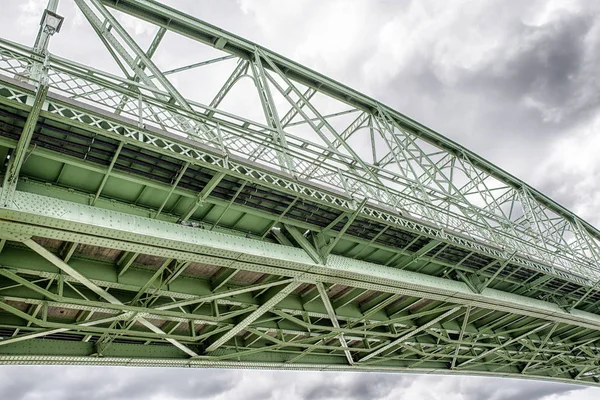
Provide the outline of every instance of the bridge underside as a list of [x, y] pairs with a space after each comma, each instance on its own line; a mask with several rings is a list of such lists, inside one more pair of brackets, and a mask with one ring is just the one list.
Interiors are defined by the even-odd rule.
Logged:
[[[258, 123], [209, 106], [188, 102], [164, 81], [168, 95], [149, 84], [161, 76], [144, 53], [135, 58], [136, 79], [122, 79], [61, 59], [46, 60], [49, 86], [35, 86], [26, 74], [41, 58], [20, 46], [0, 41], [0, 172], [4, 183], [0, 195], [0, 364], [68, 364], [397, 371], [521, 377], [600, 385], [600, 292], [597, 286], [597, 231], [518, 181], [433, 134], [400, 132], [409, 123], [382, 107], [358, 103], [365, 99], [266, 51], [246, 54], [254, 45], [239, 38], [212, 38], [213, 29], [148, 0], [75, 0], [84, 12], [86, 3], [112, 5], [161, 26], [156, 43], [170, 29], [240, 57], [234, 75], [254, 68], [256, 86], [266, 94], [268, 79], [286, 96], [298, 90], [285, 74], [302, 81], [307, 99], [299, 95], [285, 117], [274, 119], [268, 99], [263, 101], [269, 124]], [[303, 114], [317, 90], [356, 106], [356, 120], [325, 149], [296, 136], [278, 137], [287, 125], [307, 124], [319, 134], [331, 121], [317, 112]], [[373, 142], [375, 126], [391, 141], [387, 155], [368, 165], [337, 149], [369, 120]], [[408, 170], [411, 162], [419, 168], [410, 179], [392, 171], [395, 163]], [[470, 179], [463, 186], [442, 180], [460, 170]], [[421, 150], [414, 144], [424, 136], [435, 149]], [[144, 83], [140, 59], [154, 76]], [[502, 187], [483, 188], [493, 179], [504, 179]], [[476, 193], [490, 204], [467, 202]], [[444, 152], [436, 165], [424, 165]], [[118, 24], [102, 14], [117, 33]]]
[[[326, 262], [319, 260], [317, 247], [304, 232], [327, 232], [334, 240], [344, 224], [337, 213], [322, 206], [200, 165], [189, 166], [175, 189], [172, 184], [185, 163], [143, 143], [125, 139], [122, 147], [110, 132], [42, 110], [12, 203], [1, 210], [0, 301], [0, 363], [43, 363], [400, 371], [503, 375], [597, 384], [598, 316], [592, 312], [599, 297], [596, 291], [569, 313], [548, 299], [557, 296], [577, 298], [589, 290], [576, 282], [511, 263], [503, 263], [469, 249], [421, 233], [358, 218], [336, 244]], [[0, 155], [2, 159], [14, 149], [31, 107], [3, 97], [1, 110]], [[72, 103], [88, 114], [101, 116], [100, 111]], [[27, 87], [7, 80], [5, 84], [27, 93]], [[110, 164], [120, 146], [119, 162]]]

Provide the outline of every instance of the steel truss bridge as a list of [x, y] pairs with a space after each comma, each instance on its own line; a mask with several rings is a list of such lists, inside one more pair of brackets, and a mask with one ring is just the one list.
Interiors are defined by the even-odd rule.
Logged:
[[[262, 47], [153, 0], [73, 0], [123, 72], [118, 76], [50, 54], [46, 49], [52, 31], [41, 28], [34, 48], [0, 40], [0, 158], [3, 162], [0, 213], [0, 364], [73, 364], [382, 371], [507, 376], [597, 385], [600, 381], [599, 231], [523, 182], [466, 149], [387, 106]], [[152, 59], [163, 37], [178, 34], [221, 55], [174, 70], [160, 69]], [[170, 77], [183, 70], [200, 74], [208, 63], [230, 69], [220, 89], [205, 104], [183, 96]], [[250, 119], [226, 110], [222, 102], [243, 77], [251, 80], [254, 92], [247, 100], [262, 109], [262, 118]], [[115, 16], [120, 12], [156, 25], [156, 35], [148, 48], [142, 49]], [[50, 0], [49, 11], [56, 11], [56, 0]]]

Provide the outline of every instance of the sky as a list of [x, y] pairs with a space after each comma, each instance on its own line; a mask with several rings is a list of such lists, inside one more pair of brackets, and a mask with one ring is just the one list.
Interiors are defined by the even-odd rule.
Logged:
[[[600, 192], [596, 190], [600, 169], [600, 112], [600, 2], [568, 0], [404, 1], [378, 0], [299, 0], [284, 2], [276, 0], [168, 0], [168, 4], [208, 22], [256, 42], [365, 93], [432, 128], [514, 174], [595, 225], [600, 226]], [[2, 366], [0, 370], [0, 396], [7, 399], [32, 400], [39, 398], [105, 400], [138, 399], [165, 400], [198, 399], [372, 399], [549, 400], [600, 399], [600, 389], [543, 382], [494, 378], [361, 373], [162, 369], [94, 367]], [[58, 12], [66, 18], [62, 31], [51, 39], [50, 52], [110, 71], [117, 71], [101, 44], [71, 0], [60, 0]], [[32, 45], [45, 0], [0, 0], [0, 37]], [[186, 50], [190, 40], [167, 35], [156, 55], [156, 63], [165, 70], [200, 60], [211, 54]], [[156, 28], [119, 15], [120, 19], [144, 48], [151, 40]], [[180, 86], [184, 79], [203, 79], [193, 72], [172, 77]], [[186, 95], [198, 94], [198, 86], [189, 85]]]

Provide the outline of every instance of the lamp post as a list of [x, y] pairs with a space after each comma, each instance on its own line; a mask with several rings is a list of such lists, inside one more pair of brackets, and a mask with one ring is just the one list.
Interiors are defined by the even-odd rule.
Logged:
[[31, 80], [36, 84], [46, 84], [41, 82], [45, 77], [43, 72], [47, 57], [47, 52], [49, 41], [51, 36], [60, 31], [65, 18], [56, 13], [58, 4], [58, 0], [49, 0], [47, 8], [44, 11], [40, 22], [40, 26], [33, 50], [36, 53], [44, 58], [44, 63], [34, 62], [31, 68], [30, 75]]
[[50, 36], [60, 31], [64, 18], [56, 13], [45, 8], [40, 24], [42, 30]]
[[36, 86], [35, 97], [28, 116], [16, 146], [9, 159], [2, 186], [0, 189], [0, 205], [6, 207], [10, 205], [15, 192], [21, 168], [26, 159], [26, 155], [31, 141], [37, 125], [40, 113], [43, 108], [48, 90], [48, 81], [47, 70], [48, 54], [47, 50], [49, 39], [54, 33], [59, 32], [63, 22], [63, 17], [55, 13], [59, 0], [49, 0], [48, 7], [43, 13], [34, 47], [34, 51], [38, 57], [33, 59], [29, 73], [30, 82]]

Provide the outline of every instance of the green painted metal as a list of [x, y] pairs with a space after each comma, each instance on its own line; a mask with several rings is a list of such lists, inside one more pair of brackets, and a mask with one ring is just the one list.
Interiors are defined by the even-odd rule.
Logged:
[[40, 85], [37, 89], [35, 99], [18, 142], [15, 148], [13, 155], [10, 159], [4, 176], [3, 189], [0, 195], [0, 204], [5, 206], [9, 205], [16, 188], [19, 175], [22, 166], [27, 156], [31, 140], [38, 121], [39, 115], [46, 97], [48, 90], [48, 86], [44, 85]]
[[[40, 38], [34, 49], [0, 39], [0, 156], [10, 160], [2, 170], [0, 233], [0, 363], [138, 365], [201, 367], [385, 371], [507, 376], [600, 385], [599, 244], [597, 230], [527, 185], [458, 145], [384, 105], [262, 47], [151, 0], [75, 0], [124, 74], [120, 77], [46, 53], [48, 37]], [[236, 65], [207, 105], [183, 97], [168, 75], [236, 59]], [[165, 37], [175, 32], [222, 52], [221, 56], [162, 72], [151, 59]], [[245, 76], [253, 80], [265, 120], [251, 120], [225, 111], [220, 107], [235, 85]], [[158, 25], [148, 50], [143, 51], [107, 6]], [[349, 141], [361, 136], [371, 145], [367, 151], [350, 147]], [[313, 140], [293, 132], [300, 127], [311, 131]]]

